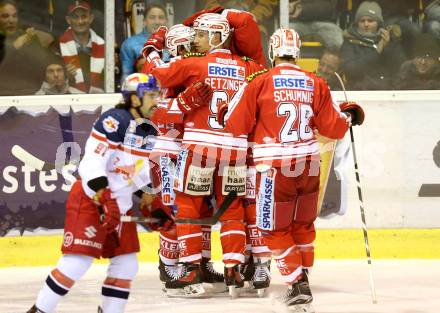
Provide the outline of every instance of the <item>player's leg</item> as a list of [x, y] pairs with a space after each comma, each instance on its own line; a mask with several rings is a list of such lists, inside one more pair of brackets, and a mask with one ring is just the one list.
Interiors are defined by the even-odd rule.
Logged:
[[80, 180], [73, 185], [66, 204], [66, 212], [64, 234], [64, 239], [62, 247], [63, 254], [54, 270], [51, 271], [37, 297], [35, 305], [29, 312], [38, 312], [38, 310], [49, 313], [54, 311], [58, 303], [69, 291], [76, 281], [80, 279], [87, 271], [91, 265], [94, 257], [98, 259], [101, 255], [106, 235], [104, 229], [100, 226], [98, 209], [92, 200], [86, 196], [82, 188]]
[[233, 287], [241, 288], [244, 284], [243, 278], [240, 272], [240, 265], [244, 263], [245, 258], [244, 254], [246, 245], [246, 231], [244, 221], [244, 214], [243, 197], [245, 196], [246, 174], [246, 166], [235, 165], [231, 162], [228, 166], [220, 166], [215, 181], [215, 191], [217, 203], [220, 204], [224, 201], [225, 196], [232, 190], [237, 191], [237, 197], [225, 212], [220, 218], [221, 225], [220, 236], [222, 246], [225, 278], [225, 284], [229, 287], [231, 295], [234, 297]]
[[[182, 150], [179, 154], [177, 161], [174, 182], [174, 186], [176, 193], [175, 203], [177, 207], [177, 211], [176, 218], [201, 218], [200, 213], [204, 197], [211, 194], [212, 177], [214, 168], [209, 166], [209, 162], [204, 158], [197, 156], [193, 156], [192, 152], [188, 150]], [[200, 263], [202, 259], [202, 234], [201, 225], [183, 224], [177, 224], [176, 226], [179, 249], [179, 261], [182, 265], [182, 273], [181, 277], [166, 283], [167, 293], [170, 296], [198, 296], [204, 293], [202, 285], [202, 276], [200, 268]]]
[[[202, 225], [201, 229], [202, 231], [202, 257], [201, 266], [202, 278], [204, 283], [217, 284], [217, 283], [222, 285], [218, 286], [219, 290], [223, 290], [224, 282], [224, 275], [221, 273], [216, 271], [211, 260], [211, 232], [212, 228], [211, 225]], [[214, 210], [215, 202], [214, 197], [205, 197], [201, 210], [201, 218], [204, 218], [212, 216]]]
[[[140, 251], [139, 241], [136, 227], [136, 223], [132, 222], [122, 224], [119, 230], [118, 242], [115, 242], [115, 236], [108, 236], [104, 246], [102, 256], [105, 258], [109, 258], [110, 262], [107, 272], [107, 276], [104, 281], [101, 289], [102, 301], [101, 307], [104, 313], [123, 313], [130, 293], [131, 283], [135, 276], [138, 270], [138, 263], [136, 253]], [[131, 215], [134, 213], [130, 210], [126, 215]]]

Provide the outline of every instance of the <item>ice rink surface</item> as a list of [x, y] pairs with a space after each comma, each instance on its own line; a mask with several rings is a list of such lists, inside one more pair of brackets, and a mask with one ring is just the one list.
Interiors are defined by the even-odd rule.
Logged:
[[[373, 267], [378, 304], [372, 304], [367, 264], [365, 260], [348, 261], [344, 260], [318, 260], [312, 273], [311, 284], [314, 297], [314, 308], [317, 313], [440, 313], [440, 260], [373, 260]], [[280, 277], [273, 263], [272, 271], [273, 275], [272, 282], [267, 298], [260, 298], [247, 292], [239, 298], [233, 300], [224, 294], [217, 294], [205, 299], [168, 299], [162, 292], [155, 263], [141, 263], [140, 270], [136, 279], [125, 312], [142, 313], [171, 312], [175, 313], [248, 312], [258, 313], [265, 312], [275, 312], [271, 298], [285, 289]], [[30, 308], [51, 267], [17, 267], [15, 268], [0, 268], [0, 313], [23, 313]], [[100, 301], [100, 283], [105, 278], [106, 266], [94, 264], [89, 271], [73, 288], [58, 306], [57, 313], [94, 313]], [[222, 265], [218, 263], [215, 268], [221, 269]]]

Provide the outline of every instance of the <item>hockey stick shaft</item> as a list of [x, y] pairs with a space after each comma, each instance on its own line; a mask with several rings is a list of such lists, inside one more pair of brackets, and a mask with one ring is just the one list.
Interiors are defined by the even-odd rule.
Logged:
[[212, 217], [199, 219], [185, 218], [180, 218], [175, 220], [176, 224], [184, 224], [205, 225], [215, 225], [219, 220], [224, 213], [229, 207], [235, 199], [236, 199], [237, 195], [236, 191], [232, 191], [227, 194], [227, 195], [219, 208]]
[[[370, 285], [372, 296], [372, 301], [374, 305], [377, 301], [374, 280], [372, 267], [372, 263], [369, 243], [367, 227], [365, 213], [364, 205], [361, 186], [360, 179], [357, 157], [355, 146], [354, 136], [352, 127], [350, 126], [351, 147], [352, 149], [353, 158], [355, 170], [355, 174], [357, 186], [358, 196], [360, 207], [361, 218], [365, 245], [367, 261], [368, 265], [369, 273]], [[341, 85], [342, 89], [344, 93], [345, 99], [348, 103], [348, 99], [344, 84], [339, 74], [335, 72], [335, 76], [336, 75]]]
[[61, 163], [57, 164], [44, 161], [30, 153], [22, 147], [18, 145], [14, 145], [11, 149], [11, 153], [19, 160], [25, 164], [25, 165], [37, 170], [42, 171], [50, 171], [55, 169], [62, 168], [68, 164], [72, 164], [77, 165], [74, 163]]
[[123, 215], [120, 220], [122, 221], [120, 222], [127, 222], [146, 223], [156, 223], [160, 221], [159, 219], [155, 218], [148, 218], [144, 217], [132, 216]]

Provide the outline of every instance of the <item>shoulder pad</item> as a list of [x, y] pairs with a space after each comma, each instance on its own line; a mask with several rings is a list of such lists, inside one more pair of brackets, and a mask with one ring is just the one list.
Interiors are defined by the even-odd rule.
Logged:
[[249, 75], [246, 79], [249, 83], [250, 82], [256, 77], [264, 73], [268, 72], [268, 70], [266, 69], [262, 69], [262, 70], [255, 72]]
[[184, 53], [183, 58], [196, 57], [201, 57], [207, 55], [204, 53], [193, 52], [189, 52], [185, 54]]
[[253, 59], [247, 56], [242, 56], [241, 59], [247, 62], [250, 61], [255, 61]]

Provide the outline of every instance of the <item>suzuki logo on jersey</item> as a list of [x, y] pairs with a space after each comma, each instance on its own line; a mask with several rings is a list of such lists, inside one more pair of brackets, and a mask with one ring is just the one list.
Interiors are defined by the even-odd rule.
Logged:
[[313, 90], [314, 88], [314, 80], [306, 76], [290, 76], [278, 75], [274, 75], [273, 78], [274, 89], [298, 89]]
[[239, 66], [229, 65], [225, 65], [214, 63], [209, 63], [208, 66], [208, 74], [209, 76], [231, 78], [235, 79], [244, 80], [245, 78], [245, 70], [243, 67]]
[[97, 230], [92, 226], [90, 226], [85, 228], [85, 232], [84, 233], [89, 239], [95, 237], [96, 235]]
[[276, 171], [275, 169], [271, 169], [265, 173], [261, 176], [260, 189], [258, 197], [257, 214], [257, 222], [258, 228], [266, 230], [273, 230], [274, 225], [273, 224], [274, 195], [275, 181], [274, 182]]

